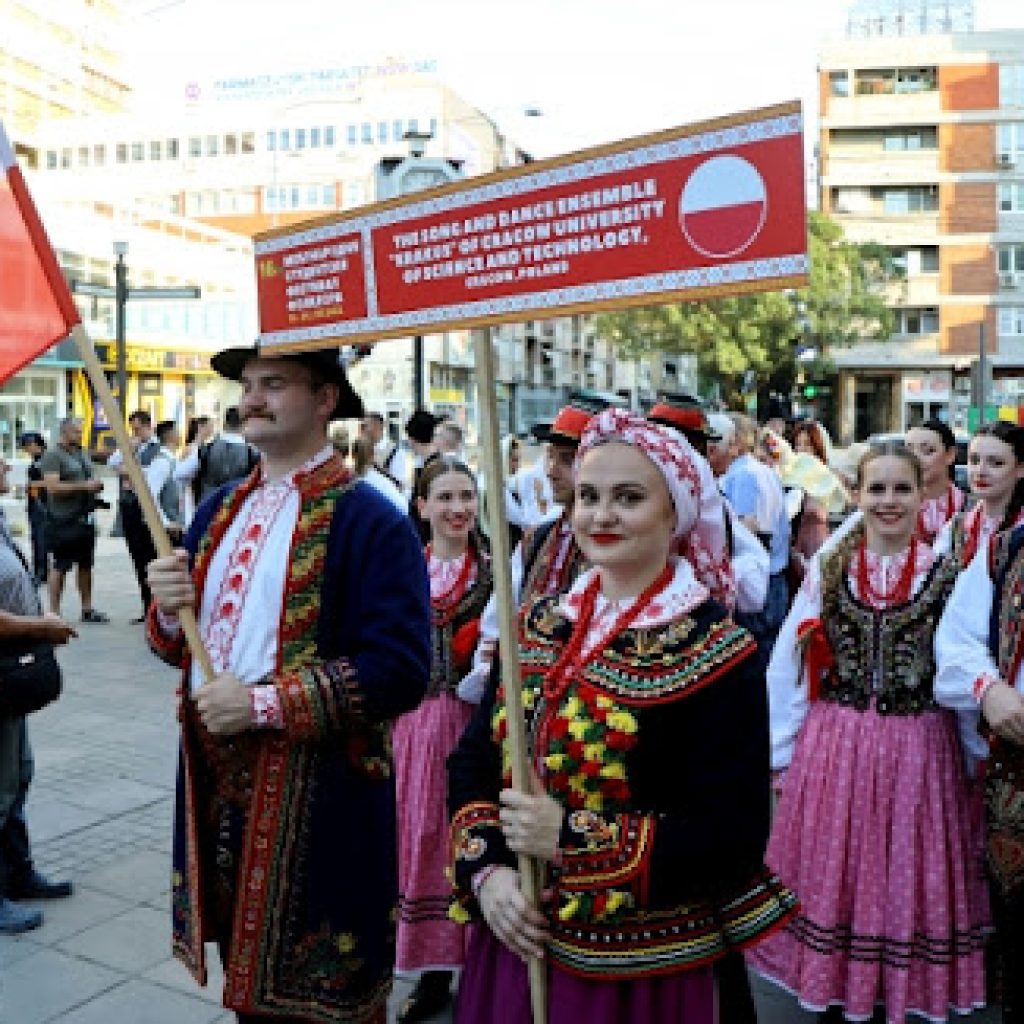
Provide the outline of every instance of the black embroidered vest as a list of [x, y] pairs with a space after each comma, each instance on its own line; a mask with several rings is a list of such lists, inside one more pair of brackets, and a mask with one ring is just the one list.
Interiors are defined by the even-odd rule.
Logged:
[[934, 709], [933, 686], [935, 672], [933, 638], [935, 627], [955, 583], [957, 564], [951, 559], [940, 559], [933, 566], [918, 595], [906, 604], [883, 610], [875, 610], [854, 597], [849, 587], [847, 559], [840, 578], [823, 587], [822, 618], [835, 660], [835, 667], [822, 684], [821, 699], [848, 705], [862, 711], [869, 707], [872, 696], [876, 696], [875, 709], [880, 714], [909, 715]]

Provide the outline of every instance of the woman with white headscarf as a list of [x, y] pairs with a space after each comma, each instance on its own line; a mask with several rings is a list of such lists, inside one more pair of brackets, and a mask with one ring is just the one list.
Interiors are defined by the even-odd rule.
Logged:
[[[578, 544], [591, 566], [566, 594], [537, 598], [520, 615], [521, 686], [534, 781], [529, 795], [511, 790], [503, 691], [496, 680], [448, 763], [457, 910], [483, 920], [471, 939], [456, 1009], [455, 1021], [524, 1024], [531, 1019], [525, 959], [539, 956], [548, 962], [549, 1024], [623, 1024], [634, 1021], [704, 1024], [727, 1018], [720, 1007], [731, 996], [711, 965], [758, 939], [791, 916], [794, 897], [764, 870], [762, 856], [768, 830], [769, 783], [766, 695], [751, 636], [731, 621], [721, 601], [733, 593], [720, 496], [707, 466], [682, 437], [624, 410], [610, 408], [589, 421], [578, 450], [572, 522]], [[545, 866], [543, 907], [526, 905], [514, 866], [516, 853], [537, 857]]]

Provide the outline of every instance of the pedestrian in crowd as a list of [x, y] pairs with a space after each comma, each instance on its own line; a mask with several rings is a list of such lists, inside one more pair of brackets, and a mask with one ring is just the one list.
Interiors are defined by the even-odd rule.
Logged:
[[179, 543], [183, 532], [183, 518], [181, 508], [181, 490], [174, 476], [177, 461], [176, 454], [181, 445], [181, 437], [176, 423], [172, 420], [165, 420], [157, 423], [156, 434], [160, 448], [158, 454], [147, 469], [145, 475], [164, 526], [172, 542]]
[[932, 642], [935, 625], [954, 585], [955, 567], [937, 557], [915, 534], [924, 481], [920, 463], [904, 445], [891, 443], [873, 448], [860, 462], [858, 494], [864, 520], [833, 549], [813, 561], [778, 639], [768, 671], [773, 766], [781, 792], [767, 853], [768, 864], [798, 896], [802, 910], [794, 921], [747, 956], [753, 967], [828, 1021], [845, 1019], [902, 1023], [909, 1013], [944, 1021], [952, 1009], [964, 1015], [985, 1004], [983, 932], [988, 916], [964, 779], [963, 754], [954, 717], [934, 704]]
[[46, 442], [42, 435], [35, 431], [24, 433], [20, 440], [20, 447], [27, 452], [31, 461], [26, 471], [27, 485], [26, 489], [27, 517], [30, 527], [32, 550], [32, 565], [34, 577], [38, 585], [45, 585], [48, 577], [48, 559], [45, 535], [46, 511], [46, 499], [45, 490], [42, 485], [43, 475], [40, 465], [42, 457], [46, 450]]
[[451, 419], [444, 419], [438, 423], [435, 433], [437, 449], [440, 454], [452, 457], [461, 461], [465, 461], [464, 444], [464, 433], [461, 427]]
[[753, 632], [765, 664], [787, 610], [789, 593], [787, 578], [791, 534], [782, 485], [776, 474], [754, 458], [753, 451], [757, 438], [757, 427], [748, 417], [736, 414], [726, 416], [716, 415], [711, 421], [713, 428], [723, 439], [708, 445], [710, 461], [722, 491], [739, 520], [760, 539], [769, 555], [769, 582], [763, 610], [744, 616], [744, 625]]
[[[224, 486], [201, 505], [180, 550], [151, 564], [150, 579], [156, 602], [148, 627], [149, 643], [161, 658], [183, 666], [182, 745], [175, 826], [172, 914], [175, 952], [205, 984], [204, 940], [217, 942], [225, 969], [224, 1003], [244, 1021], [346, 1021], [383, 1024], [393, 968], [397, 878], [396, 814], [389, 739], [391, 722], [422, 700], [430, 667], [429, 591], [422, 550], [408, 520], [346, 469], [327, 439], [330, 420], [362, 416], [362, 406], [335, 354], [325, 351], [268, 356], [255, 347], [227, 349], [210, 360], [214, 371], [243, 385], [240, 407], [247, 439], [263, 452], [260, 467], [238, 484]], [[197, 661], [187, 658], [177, 613], [192, 607], [216, 676], [204, 680]]]
[[947, 424], [936, 419], [930, 419], [906, 432], [906, 444], [919, 459], [923, 471], [924, 491], [918, 526], [918, 537], [927, 544], [932, 545], [943, 526], [962, 509], [965, 499], [963, 492], [954, 484], [954, 466], [956, 454], [956, 441], [954, 433]]
[[185, 529], [190, 524], [201, 497], [201, 487], [199, 479], [198, 449], [212, 439], [216, 429], [212, 419], [208, 416], [190, 417], [186, 432], [184, 447], [176, 461], [174, 472], [174, 480], [178, 483], [182, 525]]
[[473, 705], [460, 697], [460, 683], [471, 670], [479, 629], [479, 619], [492, 590], [490, 562], [477, 527], [478, 500], [475, 476], [464, 463], [443, 454], [420, 474], [418, 503], [422, 517], [430, 524], [432, 539], [426, 550], [433, 624], [431, 676], [424, 702], [396, 720], [393, 732], [399, 826], [399, 903], [396, 968], [399, 975], [418, 975], [416, 986], [400, 1008], [397, 1020], [405, 1024], [430, 1018], [449, 1003], [452, 975], [463, 966], [465, 930], [448, 916], [453, 889], [446, 876], [448, 862], [445, 764], [471, 717]]
[[[44, 917], [38, 909], [22, 906], [20, 902], [67, 897], [73, 892], [69, 881], [51, 881], [34, 869], [26, 819], [26, 801], [33, 774], [33, 762], [25, 716], [0, 716], [0, 934], [18, 934], [39, 927]], [[75, 630], [55, 614], [42, 612], [34, 578], [11, 536], [4, 513], [0, 507], [0, 644], [30, 638], [58, 645], [65, 644], [76, 635]], [[9, 491], [9, 465], [0, 458], [0, 494]]]
[[81, 604], [81, 622], [86, 623], [107, 623], [109, 618], [93, 606], [93, 572], [96, 538], [94, 511], [103, 488], [102, 482], [95, 478], [92, 462], [82, 447], [82, 422], [77, 418], [69, 417], [60, 421], [58, 443], [44, 452], [39, 464], [46, 490], [47, 514], [45, 532], [47, 548], [52, 558], [48, 579], [48, 594], [50, 611], [59, 616], [66, 575], [72, 566], [76, 566], [76, 582]]
[[[745, 614], [758, 615], [763, 611], [769, 582], [769, 562], [768, 553], [758, 539], [737, 517], [727, 501], [723, 501], [726, 533], [735, 587], [721, 592], [716, 598], [738, 614], [740, 625]], [[683, 394], [667, 394], [648, 412], [648, 419], [681, 433], [697, 454], [707, 462], [709, 444], [722, 442], [722, 437], [713, 430], [708, 416], [698, 401], [691, 396]]]
[[429, 526], [419, 513], [416, 496], [419, 492], [419, 479], [424, 469], [433, 461], [439, 457], [435, 436], [436, 429], [440, 419], [428, 410], [419, 409], [413, 412], [405, 426], [407, 442], [413, 456], [412, 496], [409, 501], [409, 513], [424, 545], [430, 540]]
[[351, 442], [350, 450], [353, 472], [376, 490], [404, 514], [408, 514], [408, 503], [405, 496], [391, 477], [377, 467], [373, 461], [373, 447], [364, 436], [358, 436]]
[[385, 437], [385, 421], [383, 415], [371, 411], [362, 420], [360, 426], [360, 434], [370, 445], [374, 453], [374, 462], [379, 469], [390, 477], [401, 490], [408, 486], [409, 473], [407, 454], [401, 444]]
[[[543, 449], [541, 454], [528, 465], [520, 469], [518, 476], [519, 491], [521, 498], [524, 519], [527, 529], [535, 528], [548, 521], [557, 518], [561, 511], [554, 498], [550, 481], [547, 475]], [[534, 424], [530, 432], [536, 440], [539, 428], [541, 433], [551, 428], [551, 423]]]
[[[589, 403], [585, 405], [571, 404], [561, 409], [552, 424], [534, 428], [535, 435], [544, 445], [543, 460], [554, 498], [561, 511], [558, 517], [527, 531], [513, 552], [510, 571], [513, 604], [518, 610], [540, 597], [565, 593], [587, 566], [573, 533], [571, 518], [573, 495], [573, 467], [580, 439], [589, 419], [606, 404]], [[459, 694], [465, 699], [477, 704], [483, 698], [486, 680], [498, 645], [499, 627], [497, 600], [492, 594], [481, 618], [480, 636], [474, 660], [474, 672], [462, 681]]]
[[1024, 1019], [1024, 632], [1021, 628], [1020, 594], [1024, 589], [1024, 526], [1018, 525], [994, 534], [988, 544], [982, 544], [959, 577], [936, 632], [935, 649], [938, 671], [935, 686], [936, 701], [962, 715], [985, 719], [989, 749], [984, 775], [986, 818], [986, 854], [995, 929], [995, 949], [1004, 1024], [1020, 1024]]
[[1011, 529], [1024, 521], [1024, 428], [1004, 420], [982, 425], [969, 441], [967, 463], [968, 478], [973, 502], [966, 504], [940, 531], [935, 544], [936, 553], [952, 552], [962, 567], [966, 567], [978, 551], [987, 548], [989, 540], [994, 534]]
[[[762, 867], [769, 798], [767, 707], [763, 676], [757, 671], [753, 639], [708, 595], [727, 563], [721, 499], [710, 474], [683, 439], [624, 410], [611, 408], [589, 421], [577, 455], [573, 524], [579, 546], [592, 565], [564, 596], [542, 597], [520, 613], [522, 687], [534, 780], [530, 794], [510, 789], [503, 692], [492, 687], [448, 763], [455, 878], [461, 909], [481, 914], [485, 925], [473, 932], [456, 1005], [455, 1021], [517, 1024], [531, 1020], [525, 959], [547, 959], [549, 1024], [663, 1021], [709, 1024], [719, 1018], [713, 962], [732, 948], [756, 941], [791, 913], [794, 899]], [[545, 905], [536, 909], [525, 902], [514, 866], [517, 853], [545, 862]], [[672, 556], [684, 537], [687, 557]], [[696, 656], [714, 648], [715, 659]]]
[[249, 444], [241, 432], [243, 420], [238, 407], [232, 406], [225, 410], [222, 430], [218, 436], [199, 446], [196, 452], [195, 473], [198, 479], [199, 497], [200, 502], [226, 484], [239, 480], [251, 474], [260, 461], [259, 447]]

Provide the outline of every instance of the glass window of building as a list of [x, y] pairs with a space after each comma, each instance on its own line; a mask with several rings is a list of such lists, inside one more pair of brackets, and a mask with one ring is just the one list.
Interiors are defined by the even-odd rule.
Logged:
[[429, 125], [429, 134], [436, 139], [438, 131], [438, 122], [437, 118], [431, 118]]
[[1024, 182], [1007, 182], [998, 184], [999, 211], [1017, 213], [1024, 212]]
[[848, 97], [850, 94], [850, 82], [848, 70], [832, 71], [829, 75], [829, 91], [831, 96], [838, 97]]
[[1005, 306], [998, 309], [998, 330], [1001, 335], [1024, 336], [1024, 306]]
[[884, 212], [889, 215], [901, 215], [936, 211], [938, 207], [938, 191], [936, 186], [917, 186], [893, 189], [887, 188], [882, 190], [882, 201]]
[[310, 148], [321, 148], [322, 133], [321, 129], [318, 127], [311, 127], [309, 139]]
[[238, 151], [238, 136], [229, 132], [224, 138], [224, 151], [225, 155], [236, 155]]
[[279, 149], [286, 151], [291, 149], [291, 134], [289, 129], [282, 129], [279, 133]]
[[267, 150], [271, 152], [276, 151], [277, 147], [277, 134], [276, 130], [271, 130], [267, 132], [266, 141]]
[[197, 158], [202, 156], [202, 137], [194, 136], [189, 138], [189, 158]]
[[45, 165], [47, 169], [57, 169], [58, 165], [58, 155], [56, 150], [47, 150], [45, 160]]
[[1011, 106], [1024, 106], [1024, 64], [1005, 64], [1000, 66], [1000, 105], [1004, 107]]
[[209, 157], [217, 156], [219, 152], [220, 142], [218, 135], [208, 135], [206, 138], [206, 155]]
[[377, 128], [377, 140], [379, 144], [385, 144], [388, 140], [388, 124], [384, 121], [379, 121]]
[[333, 148], [336, 144], [336, 128], [332, 125], [324, 126], [323, 135], [323, 145], [327, 148]]
[[924, 307], [922, 308], [905, 308], [897, 310], [896, 325], [897, 333], [916, 335], [934, 333], [939, 330], [939, 317], [937, 307]]
[[127, 144], [121, 143], [116, 144], [116, 163], [123, 164], [128, 162], [128, 148]]
[[1024, 244], [1000, 246], [997, 251], [997, 266], [1000, 274], [1015, 274], [1024, 273]]
[[884, 151], [892, 152], [926, 150], [937, 150], [937, 130], [933, 127], [926, 127], [906, 130], [900, 129], [885, 132], [883, 143]]
[[83, 146], [78, 148], [78, 156], [77, 158], [78, 166], [83, 167], [88, 167], [90, 164], [90, 150], [88, 146]]
[[407, 131], [411, 133], [415, 133], [419, 131], [419, 126], [417, 118], [410, 118], [407, 123]]
[[398, 142], [402, 140], [405, 133], [404, 122], [401, 120], [394, 120], [392, 127], [392, 141]]
[[72, 149], [68, 147], [61, 150], [61, 155], [60, 164], [62, 169], [69, 169], [72, 165]]
[[337, 201], [337, 190], [334, 184], [326, 184], [321, 187], [321, 204], [324, 208], [331, 209], [335, 208]]
[[255, 132], [244, 132], [241, 136], [241, 152], [244, 154], [251, 154], [255, 152]]
[[346, 140], [348, 145], [356, 145], [358, 141], [358, 126], [354, 124], [349, 124], [346, 128]]
[[101, 144], [93, 145], [93, 166], [103, 166], [106, 162], [106, 146]]
[[372, 144], [373, 140], [373, 125], [367, 122], [364, 122], [361, 127], [361, 141], [365, 144]]
[[149, 146], [149, 159], [152, 161], [160, 161], [162, 158], [162, 143], [158, 140], [151, 140]]
[[166, 140], [165, 149], [167, 160], [177, 160], [179, 156], [179, 142], [177, 138], [170, 138]]
[[307, 144], [307, 132], [305, 128], [297, 128], [295, 131], [295, 148], [300, 150], [306, 148]]
[[131, 158], [132, 162], [142, 162], [145, 158], [145, 145], [141, 142], [134, 142], [131, 146]]
[[1013, 164], [1024, 162], [1024, 122], [1005, 122], [997, 125], [997, 142], [998, 162], [1002, 164]]

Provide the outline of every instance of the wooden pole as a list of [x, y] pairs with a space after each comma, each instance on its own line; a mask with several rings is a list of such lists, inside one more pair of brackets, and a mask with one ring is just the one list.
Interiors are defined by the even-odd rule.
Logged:
[[[474, 330], [481, 433], [480, 464], [486, 483], [489, 498], [487, 506], [495, 597], [498, 610], [500, 668], [504, 691], [513, 789], [528, 793], [531, 789], [522, 700], [517, 625], [517, 609], [513, 603], [507, 516], [503, 498], [505, 468], [502, 464], [497, 416], [495, 363], [491, 330], [486, 328]], [[534, 1024], [547, 1024], [546, 961], [530, 958], [528, 968], [532, 1010]], [[519, 855], [518, 860], [521, 889], [527, 901], [536, 908], [540, 905], [540, 863], [529, 856]]]
[[[118, 447], [122, 453], [127, 474], [139, 501], [144, 518], [159, 556], [166, 557], [174, 552], [141, 467], [136, 457], [123, 412], [113, 396], [91, 340], [80, 322], [74, 326], [71, 333], [96, 394], [107, 413]], [[198, 663], [206, 680], [211, 679], [215, 674], [211, 660], [202, 643], [194, 610], [184, 608], [179, 610], [178, 616], [190, 651]]]

